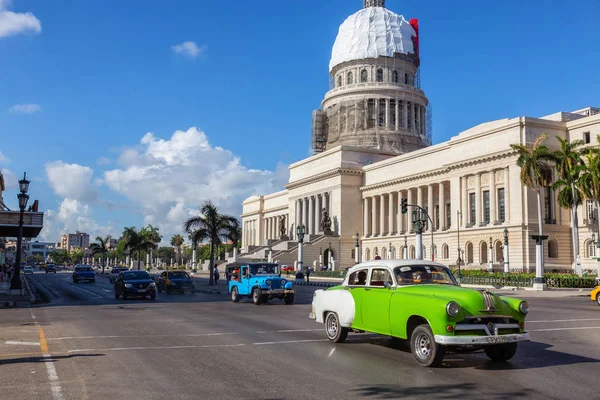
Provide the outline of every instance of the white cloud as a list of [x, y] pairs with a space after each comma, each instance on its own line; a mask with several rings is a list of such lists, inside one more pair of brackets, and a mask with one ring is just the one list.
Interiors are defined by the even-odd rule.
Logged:
[[148, 133], [141, 139], [139, 147], [123, 149], [119, 158], [120, 168], [107, 171], [104, 175], [104, 183], [113, 190], [125, 196], [139, 207], [144, 216], [144, 222], [158, 226], [165, 237], [182, 231], [182, 225], [186, 218], [197, 215], [199, 206], [206, 200], [210, 199], [217, 204], [222, 212], [238, 216], [241, 212], [241, 202], [250, 195], [268, 193], [281, 189], [288, 179], [288, 168], [280, 164], [275, 172], [249, 169], [243, 166], [240, 159], [226, 149], [211, 146], [204, 132], [193, 127], [185, 131], [176, 131], [170, 139], [166, 140], [155, 137], [152, 133]]
[[4, 180], [6, 189], [12, 189], [17, 187], [18, 185], [18, 179], [16, 175], [11, 171], [7, 169], [2, 169], [0, 172], [2, 173]]
[[37, 112], [41, 110], [41, 107], [37, 104], [31, 103], [33, 104], [17, 104], [10, 107], [8, 111], [13, 114], [31, 114]]
[[95, 200], [98, 196], [96, 188], [92, 183], [93, 170], [89, 167], [76, 164], [68, 164], [61, 161], [56, 161], [45, 164], [45, 167], [48, 180], [50, 186], [56, 195], [66, 198], [83, 201]]
[[102, 226], [97, 224], [92, 215], [92, 210], [90, 206], [74, 199], [64, 198], [60, 204], [58, 211], [52, 210], [45, 211], [44, 222], [44, 228], [40, 234], [41, 240], [53, 241], [57, 241], [62, 234], [76, 231], [85, 232], [90, 235], [91, 243], [97, 235], [104, 236], [113, 232], [113, 226]]
[[0, 0], [0, 38], [16, 35], [28, 32], [37, 33], [41, 33], [41, 23], [31, 12], [21, 13], [17, 13], [7, 10], [8, 6], [10, 6], [12, 2], [11, 0]]
[[103, 156], [101, 157], [99, 157], [96, 161], [97, 165], [102, 166], [104, 166], [109, 164], [113, 161], [111, 159]]
[[205, 53], [208, 48], [207, 44], [199, 46], [193, 41], [185, 41], [185, 42], [172, 46], [172, 50], [177, 54], [185, 56], [191, 58], [195, 58], [204, 53]]
[[6, 156], [0, 151], [0, 163], [4, 163], [6, 164], [10, 163], [10, 159]]

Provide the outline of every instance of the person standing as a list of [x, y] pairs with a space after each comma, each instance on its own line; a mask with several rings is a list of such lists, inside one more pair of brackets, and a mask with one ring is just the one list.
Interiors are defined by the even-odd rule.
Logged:
[[215, 285], [219, 284], [218, 283], [219, 277], [219, 273], [218, 268], [216, 263], [214, 266], [213, 276]]
[[306, 282], [308, 283], [310, 282], [309, 278], [311, 273], [311, 269], [309, 266], [306, 270]]

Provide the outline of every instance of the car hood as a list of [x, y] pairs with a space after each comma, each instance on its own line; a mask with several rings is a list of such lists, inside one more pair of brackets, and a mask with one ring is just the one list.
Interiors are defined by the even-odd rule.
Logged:
[[403, 293], [427, 296], [439, 297], [448, 301], [454, 301], [460, 305], [466, 312], [472, 315], [480, 315], [484, 312], [489, 312], [488, 307], [493, 307], [489, 310], [494, 314], [513, 315], [515, 310], [498, 295], [485, 289], [480, 290], [449, 285], [425, 284], [413, 286], [403, 287], [397, 289]]
[[148, 284], [153, 282], [153, 280], [151, 279], [142, 279], [138, 280], [124, 280], [124, 283], [129, 284], [135, 285], [140, 284]]

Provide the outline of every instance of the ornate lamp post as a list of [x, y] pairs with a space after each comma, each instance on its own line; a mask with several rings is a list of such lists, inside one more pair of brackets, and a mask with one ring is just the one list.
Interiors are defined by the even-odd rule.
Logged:
[[296, 275], [296, 279], [304, 279], [303, 270], [303, 242], [306, 230], [306, 227], [303, 225], [299, 225], [296, 230], [298, 242], [298, 270]]
[[392, 254], [392, 244], [390, 241], [388, 249], [388, 259], [393, 259]]
[[359, 243], [359, 233], [357, 232], [353, 237], [354, 240], [355, 238], [355, 255], [354, 260], [356, 265], [357, 264], [360, 262], [359, 253], [359, 248], [360, 250]]
[[409, 258], [408, 255], [407, 237], [406, 233], [404, 236], [403, 259], [407, 260]]
[[461, 273], [460, 268], [461, 262], [461, 258], [460, 237], [460, 231], [461, 219], [462, 215], [460, 211], [461, 210], [457, 210], [457, 250], [458, 258], [457, 262], [458, 272], [458, 277], [460, 280]]
[[20, 212], [18, 232], [17, 243], [16, 263], [11, 281], [10, 290], [20, 291], [22, 288], [21, 284], [20, 271], [22, 245], [23, 227], [24, 222], [23, 219], [24, 213], [29, 197], [27, 194], [30, 181], [26, 179], [26, 173], [24, 173], [23, 179], [19, 181], [19, 186], [20, 192], [17, 196], [19, 205]]
[[504, 230], [504, 273], [505, 275], [509, 273], [510, 272], [509, 263], [509, 247], [508, 230], [506, 227]]
[[268, 262], [271, 263], [273, 262], [272, 253], [272, 248], [270, 243], [269, 242], [268, 249]]
[[[423, 260], [423, 246], [422, 233], [426, 224], [428, 217], [420, 208], [412, 212], [412, 222], [413, 222], [416, 239], [416, 260]], [[433, 239], [432, 241], [432, 251], [433, 249]]]
[[489, 239], [489, 271], [490, 273], [493, 272], [493, 240], [491, 236]]
[[596, 245], [596, 251], [595, 258], [597, 261], [597, 279], [600, 278], [600, 233], [597, 241], [594, 233], [592, 233], [592, 243]]

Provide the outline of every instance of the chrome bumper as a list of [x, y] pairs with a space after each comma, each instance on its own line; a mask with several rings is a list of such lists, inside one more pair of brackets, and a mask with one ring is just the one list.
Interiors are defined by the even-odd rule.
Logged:
[[272, 296], [281, 295], [293, 294], [295, 293], [293, 289], [273, 289], [269, 290], [263, 290], [262, 293], [268, 295], [274, 295]]
[[309, 319], [311, 319], [316, 320], [316, 316], [312, 311], [309, 315]]
[[456, 345], [490, 345], [530, 341], [530, 337], [529, 333], [522, 333], [520, 334], [510, 334], [494, 336], [453, 336], [435, 335], [434, 338], [436, 343], [449, 346]]

